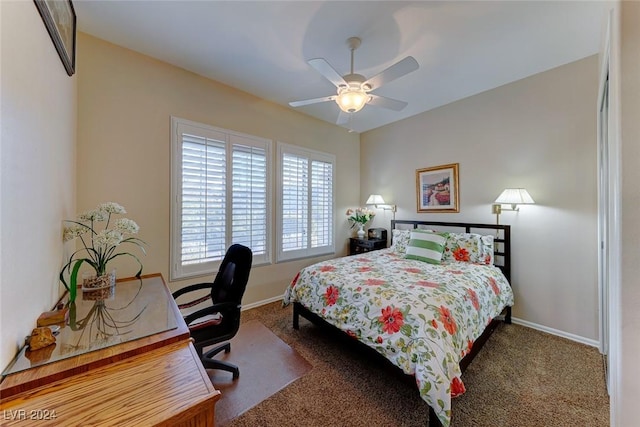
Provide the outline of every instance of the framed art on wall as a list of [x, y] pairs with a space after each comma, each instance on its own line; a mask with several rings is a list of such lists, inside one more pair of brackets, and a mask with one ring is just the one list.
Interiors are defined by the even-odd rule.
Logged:
[[458, 173], [459, 163], [444, 165], [420, 169], [416, 170], [417, 211], [418, 212], [459, 212], [459, 186]]
[[71, 0], [33, 0], [43, 20], [46, 28], [60, 57], [68, 75], [72, 76], [75, 71], [76, 23], [76, 14]]

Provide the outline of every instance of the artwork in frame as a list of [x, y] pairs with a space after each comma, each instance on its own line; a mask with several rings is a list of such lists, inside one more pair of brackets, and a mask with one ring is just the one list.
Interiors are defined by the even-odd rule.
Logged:
[[60, 57], [68, 75], [72, 76], [75, 71], [76, 25], [76, 14], [71, 0], [33, 0], [43, 20], [46, 28]]
[[417, 212], [447, 212], [454, 213], [459, 212], [459, 182], [458, 175], [459, 163], [444, 165], [420, 169], [416, 170]]

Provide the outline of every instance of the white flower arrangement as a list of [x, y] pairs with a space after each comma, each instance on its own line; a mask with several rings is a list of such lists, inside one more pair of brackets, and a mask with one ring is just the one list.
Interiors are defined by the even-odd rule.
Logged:
[[375, 215], [375, 213], [373, 210], [366, 208], [362, 208], [361, 207], [354, 209], [348, 209], [346, 212], [349, 221], [352, 222], [352, 228], [356, 226], [356, 224], [361, 224], [363, 225], [370, 221]]
[[[108, 202], [100, 205], [94, 210], [88, 211], [78, 215], [77, 220], [65, 220], [69, 225], [64, 228], [63, 238], [65, 242], [78, 238], [81, 240], [83, 247], [75, 251], [60, 272], [60, 279], [63, 284], [70, 294], [70, 300], [75, 299], [77, 276], [80, 266], [85, 262], [95, 270], [97, 277], [106, 274], [108, 263], [115, 258], [124, 255], [132, 257], [137, 261], [139, 268], [136, 277], [141, 275], [143, 266], [138, 257], [128, 252], [116, 252], [120, 245], [127, 243], [138, 246], [142, 253], [146, 254], [144, 246], [145, 242], [131, 235], [138, 233], [139, 227], [135, 221], [127, 218], [120, 218], [114, 221], [113, 227], [109, 228], [112, 215], [116, 214], [121, 215], [126, 213], [125, 208], [117, 203], [113, 202]], [[98, 223], [106, 222], [103, 229], [97, 230]], [[65, 270], [69, 275], [70, 285], [65, 279]]]

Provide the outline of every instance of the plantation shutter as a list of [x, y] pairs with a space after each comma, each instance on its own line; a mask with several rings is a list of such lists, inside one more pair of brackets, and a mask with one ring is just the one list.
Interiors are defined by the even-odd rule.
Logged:
[[279, 143], [279, 178], [281, 201], [279, 212], [279, 234], [278, 261], [325, 254], [334, 252], [334, 168], [335, 158], [330, 155]]
[[282, 251], [288, 251], [304, 249], [308, 247], [307, 238], [308, 216], [309, 211], [308, 200], [309, 187], [308, 170], [308, 159], [285, 153], [282, 160]]
[[333, 166], [330, 162], [312, 161], [311, 166], [312, 173], [311, 186], [312, 195], [311, 204], [312, 210], [311, 215], [312, 219], [311, 230], [311, 247], [319, 247], [332, 245], [333, 229]]
[[232, 156], [232, 241], [250, 247], [255, 258], [259, 259], [267, 253], [267, 221], [268, 217], [267, 182], [267, 152], [265, 147], [259, 147], [248, 145], [244, 139], [239, 137], [232, 137]]
[[270, 153], [271, 141], [211, 127], [182, 119], [172, 118], [172, 198], [174, 202], [172, 209], [171, 260], [170, 280], [215, 273], [229, 246], [235, 242], [251, 248], [253, 255], [253, 265], [270, 263], [270, 223], [271, 214], [270, 193]]
[[180, 252], [183, 265], [198, 264], [216, 260], [223, 256], [226, 250], [225, 228], [226, 218], [225, 210], [226, 200], [226, 155], [225, 142], [183, 133], [182, 138], [182, 173], [181, 248]]

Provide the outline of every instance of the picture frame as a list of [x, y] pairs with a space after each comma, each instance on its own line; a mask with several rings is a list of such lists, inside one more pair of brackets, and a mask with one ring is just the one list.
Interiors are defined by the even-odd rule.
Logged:
[[416, 170], [416, 186], [417, 208], [418, 213], [432, 212], [455, 213], [459, 212], [459, 163], [453, 163], [444, 165], [420, 169]]
[[71, 0], [33, 0], [57, 51], [68, 75], [72, 76], [75, 72], [76, 31], [76, 14]]

